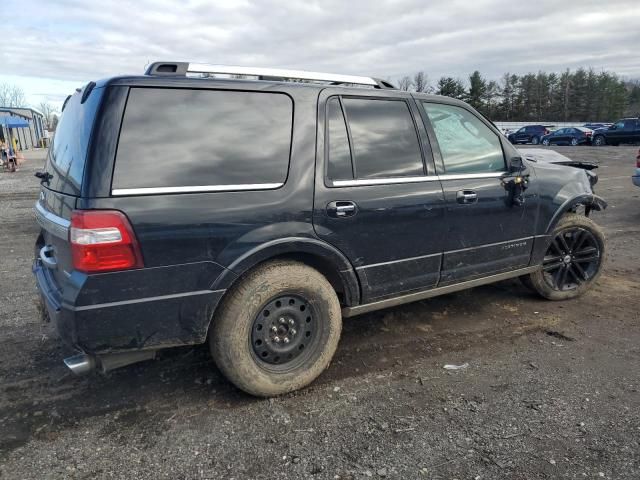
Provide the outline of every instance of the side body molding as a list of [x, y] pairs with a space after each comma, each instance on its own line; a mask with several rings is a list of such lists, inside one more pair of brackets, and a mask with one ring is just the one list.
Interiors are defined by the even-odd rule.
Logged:
[[332, 283], [339, 281], [344, 294], [343, 302], [347, 307], [360, 304], [360, 286], [354, 268], [346, 257], [337, 249], [331, 245], [320, 240], [308, 237], [286, 237], [266, 242], [248, 251], [232, 262], [216, 280], [212, 286], [213, 289], [229, 289], [236, 279], [261, 262], [278, 257], [285, 257], [289, 255], [293, 258], [312, 259], [317, 263], [317, 267], [328, 277], [333, 276], [326, 272], [332, 273], [334, 278], [328, 278]]

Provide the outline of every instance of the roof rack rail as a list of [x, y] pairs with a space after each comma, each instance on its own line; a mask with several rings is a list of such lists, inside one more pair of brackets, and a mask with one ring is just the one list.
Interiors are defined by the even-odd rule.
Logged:
[[277, 80], [283, 80], [290, 79], [328, 82], [335, 85], [343, 84], [366, 85], [383, 89], [396, 89], [394, 85], [387, 81], [371, 77], [335, 74], [297, 70], [220, 65], [183, 62], [153, 62], [147, 69], [145, 74], [154, 76], [167, 75], [176, 75], [185, 76], [189, 73], [220, 74], [256, 76], [260, 79]]

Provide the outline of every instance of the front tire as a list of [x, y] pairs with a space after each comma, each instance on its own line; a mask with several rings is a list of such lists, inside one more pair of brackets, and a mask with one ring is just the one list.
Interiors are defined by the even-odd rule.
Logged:
[[328, 366], [335, 352], [340, 337], [342, 322], [340, 305], [336, 294], [328, 280], [316, 270], [302, 263], [286, 260], [278, 260], [260, 265], [229, 291], [214, 319], [209, 336], [209, 346], [215, 362], [224, 375], [239, 388], [250, 394], [265, 397], [280, 395], [305, 387], [319, 376]]
[[550, 140], [548, 139], [544, 139], [542, 142], [543, 145], [545, 146], [549, 146], [550, 144]]
[[552, 241], [546, 253], [540, 270], [530, 274], [526, 285], [531, 287], [542, 297], [552, 300], [565, 300], [577, 297], [585, 293], [597, 280], [601, 273], [604, 262], [606, 251], [605, 237], [599, 226], [587, 217], [570, 212], [561, 218], [551, 235]]
[[605, 139], [602, 135], [597, 135], [593, 141], [593, 145], [598, 146], [603, 146], [606, 144], [606, 140]]

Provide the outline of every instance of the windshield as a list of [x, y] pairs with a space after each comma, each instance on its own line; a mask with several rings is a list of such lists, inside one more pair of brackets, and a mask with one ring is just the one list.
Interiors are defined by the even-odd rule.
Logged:
[[81, 103], [82, 93], [77, 91], [67, 102], [55, 132], [45, 165], [45, 172], [49, 174], [48, 181], [43, 183], [47, 188], [70, 195], [79, 196], [81, 192], [82, 180], [90, 136], [95, 116], [102, 93], [102, 88], [95, 88], [89, 95], [84, 104]]

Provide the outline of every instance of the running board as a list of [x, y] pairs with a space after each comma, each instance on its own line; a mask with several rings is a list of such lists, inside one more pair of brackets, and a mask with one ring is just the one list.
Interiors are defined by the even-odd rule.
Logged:
[[540, 265], [536, 265], [476, 279], [455, 284], [431, 289], [378, 301], [353, 307], [346, 307], [342, 309], [342, 316], [345, 318], [359, 315], [377, 310], [394, 307], [408, 303], [422, 300], [433, 297], [492, 283], [532, 273], [540, 269]]

